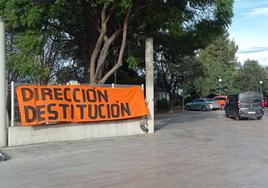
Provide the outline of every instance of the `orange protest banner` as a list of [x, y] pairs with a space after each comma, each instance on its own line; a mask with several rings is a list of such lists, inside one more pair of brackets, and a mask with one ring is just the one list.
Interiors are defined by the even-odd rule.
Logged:
[[85, 122], [102, 121], [126, 119], [145, 116], [148, 114], [148, 110], [144, 100], [144, 96], [141, 87], [137, 86], [125, 88], [106, 88], [86, 86], [20, 86], [16, 88], [16, 92], [18, 100], [21, 119], [21, 124], [24, 126], [38, 125], [40, 124], [62, 122]]

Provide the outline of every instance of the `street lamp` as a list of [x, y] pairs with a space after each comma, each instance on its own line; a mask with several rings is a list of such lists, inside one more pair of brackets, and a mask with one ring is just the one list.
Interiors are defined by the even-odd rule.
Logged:
[[263, 80], [259, 81], [260, 85], [260, 93], [262, 93], [262, 87], [263, 81], [261, 81]]
[[220, 84], [220, 96], [222, 93], [222, 87], [221, 82], [222, 84], [222, 79], [220, 77], [218, 80]]

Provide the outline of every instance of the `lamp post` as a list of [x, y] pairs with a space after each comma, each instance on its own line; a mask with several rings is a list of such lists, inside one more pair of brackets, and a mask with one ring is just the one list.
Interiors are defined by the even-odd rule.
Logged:
[[222, 79], [220, 78], [218, 79], [220, 86], [220, 96], [222, 93], [222, 85], [221, 82], [222, 84]]
[[260, 85], [260, 93], [262, 93], [262, 87], [263, 81], [261, 81], [263, 80], [259, 81]]

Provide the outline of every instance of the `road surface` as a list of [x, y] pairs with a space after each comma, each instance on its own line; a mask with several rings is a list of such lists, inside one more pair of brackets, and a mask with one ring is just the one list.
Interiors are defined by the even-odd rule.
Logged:
[[236, 121], [232, 119], [225, 118], [223, 111], [215, 111], [211, 112], [187, 112], [169, 115], [157, 115], [155, 134], [123, 137], [96, 139], [71, 142], [53, 143], [1, 149], [11, 158], [7, 161], [0, 162], [0, 188], [61, 188], [110, 187], [121, 188], [125, 187], [129, 188], [136, 187], [172, 188], [176, 187], [181, 188], [268, 188], [268, 115], [261, 120], [248, 120]]

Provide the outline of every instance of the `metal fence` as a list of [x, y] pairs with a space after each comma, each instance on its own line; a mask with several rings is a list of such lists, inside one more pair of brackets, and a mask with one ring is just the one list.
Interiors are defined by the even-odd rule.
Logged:
[[[22, 85], [32, 85], [34, 84], [24, 83], [17, 84], [19, 83], [14, 83], [14, 81], [11, 81], [11, 83], [8, 88], [8, 102], [10, 102], [10, 104], [8, 106], [8, 112], [10, 119], [10, 126], [12, 127], [17, 126], [21, 126], [21, 122], [20, 115], [19, 107], [16, 92], [16, 87]], [[128, 87], [135, 86], [137, 85], [129, 85], [111, 84], [105, 84], [101, 85], [93, 85], [98, 87], [117, 88], [123, 88]], [[65, 84], [68, 85], [77, 85], [90, 86], [94, 86], [89, 84], [69, 83]], [[142, 84], [141, 86], [143, 90], [144, 89], [144, 85]], [[55, 85], [61, 85], [59, 84], [52, 84]]]

